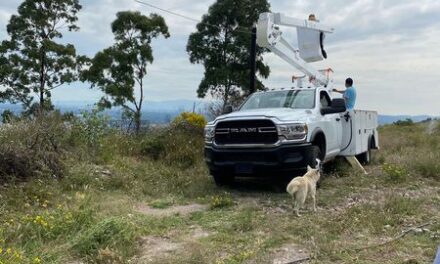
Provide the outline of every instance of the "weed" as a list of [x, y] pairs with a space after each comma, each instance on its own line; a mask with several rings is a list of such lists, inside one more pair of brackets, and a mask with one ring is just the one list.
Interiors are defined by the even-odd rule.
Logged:
[[394, 164], [384, 163], [382, 166], [382, 170], [387, 174], [388, 178], [389, 181], [394, 182], [400, 182], [405, 181], [408, 175], [408, 173], [406, 169], [396, 164]]
[[222, 195], [211, 196], [210, 207], [212, 209], [228, 207], [233, 205], [233, 200], [229, 193], [225, 193]]
[[83, 256], [96, 256], [101, 249], [116, 247], [125, 248], [133, 248], [129, 246], [133, 244], [137, 235], [137, 229], [133, 221], [125, 217], [110, 217], [112, 218], [107, 218], [91, 226], [80, 234], [75, 240], [72, 247], [79, 254]]

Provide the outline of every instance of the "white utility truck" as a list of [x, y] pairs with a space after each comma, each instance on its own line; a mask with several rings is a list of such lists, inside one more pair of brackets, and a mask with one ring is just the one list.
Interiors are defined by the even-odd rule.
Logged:
[[[304, 170], [308, 165], [315, 166], [317, 158], [326, 163], [337, 156], [356, 157], [365, 164], [370, 162], [372, 149], [378, 149], [377, 112], [358, 110], [347, 111], [344, 98], [333, 98], [330, 70], [316, 70], [307, 63], [326, 59], [323, 43], [326, 32], [331, 34], [334, 30], [321, 25], [315, 20], [303, 20], [291, 18], [278, 13], [264, 13], [260, 15], [257, 27], [257, 43], [260, 47], [267, 48], [305, 75], [297, 79], [295, 87], [269, 90], [254, 93], [233, 113], [231, 107], [227, 107], [227, 113], [216, 118], [205, 127], [205, 160], [217, 184], [231, 183], [236, 175], [243, 176], [250, 175], [272, 177], [288, 173], [292, 176]], [[291, 46], [283, 37], [279, 26], [297, 27], [298, 49]]]

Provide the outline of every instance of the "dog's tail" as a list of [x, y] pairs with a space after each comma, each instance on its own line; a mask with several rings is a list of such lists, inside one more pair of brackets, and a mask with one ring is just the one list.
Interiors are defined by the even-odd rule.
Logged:
[[293, 194], [294, 194], [298, 191], [299, 187], [299, 185], [295, 182], [290, 183], [287, 187], [286, 190], [289, 194], [293, 196]]

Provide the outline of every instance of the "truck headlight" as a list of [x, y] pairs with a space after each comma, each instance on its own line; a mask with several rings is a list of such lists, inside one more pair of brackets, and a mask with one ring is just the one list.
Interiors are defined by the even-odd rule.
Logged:
[[285, 124], [277, 125], [277, 127], [278, 135], [286, 140], [298, 141], [302, 141], [306, 139], [308, 131], [308, 128], [306, 124], [298, 123], [294, 123], [292, 124]]
[[204, 134], [205, 142], [211, 143], [215, 135], [215, 126], [205, 126], [204, 130]]

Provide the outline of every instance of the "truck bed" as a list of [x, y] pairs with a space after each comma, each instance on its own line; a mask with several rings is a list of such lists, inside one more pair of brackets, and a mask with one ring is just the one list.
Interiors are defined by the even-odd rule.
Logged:
[[343, 133], [342, 138], [343, 138], [341, 147], [341, 151], [340, 156], [354, 156], [365, 152], [369, 150], [369, 148], [378, 148], [379, 145], [377, 132], [378, 122], [378, 115], [376, 111], [358, 110], [349, 111], [351, 118], [352, 119], [347, 121], [344, 117], [345, 114], [341, 114], [342, 128]]

